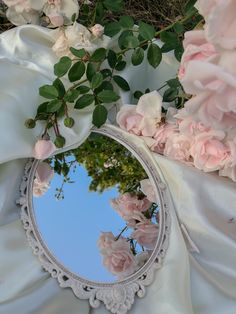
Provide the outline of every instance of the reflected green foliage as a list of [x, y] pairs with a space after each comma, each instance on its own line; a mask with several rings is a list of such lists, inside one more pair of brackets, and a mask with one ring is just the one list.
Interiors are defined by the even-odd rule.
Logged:
[[89, 189], [92, 191], [104, 192], [103, 191], [114, 186], [117, 186], [120, 193], [131, 192], [138, 192], [139, 188], [139, 182], [148, 177], [138, 160], [122, 145], [110, 138], [96, 134], [91, 134], [89, 138], [78, 148], [66, 153], [67, 156], [74, 156], [73, 161], [67, 162], [62, 156], [58, 155], [53, 158], [54, 169], [58, 174], [62, 174], [66, 177], [71, 166], [75, 166], [76, 161], [84, 166], [92, 180]]

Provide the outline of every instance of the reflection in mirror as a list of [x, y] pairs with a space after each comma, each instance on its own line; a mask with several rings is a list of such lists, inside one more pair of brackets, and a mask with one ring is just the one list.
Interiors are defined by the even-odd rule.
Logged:
[[159, 212], [157, 194], [152, 185], [151, 181], [140, 163], [130, 151], [116, 141], [108, 137], [94, 133], [92, 133], [85, 143], [75, 150], [68, 152], [65, 158], [58, 155], [49, 160], [39, 163], [35, 176], [33, 188], [34, 200], [33, 198], [35, 216], [38, 228], [44, 241], [54, 257], [69, 270], [78, 276], [96, 282], [114, 282], [125, 278], [133, 274], [144, 265], [151, 255], [158, 237], [158, 224]]

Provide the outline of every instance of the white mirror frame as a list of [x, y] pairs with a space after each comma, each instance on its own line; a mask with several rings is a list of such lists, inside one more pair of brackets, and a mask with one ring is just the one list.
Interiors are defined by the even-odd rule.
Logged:
[[161, 178], [157, 165], [155, 164], [143, 145], [137, 145], [136, 139], [132, 141], [132, 136], [119, 128], [110, 125], [106, 125], [99, 129], [93, 128], [92, 132], [98, 133], [109, 137], [115, 140], [132, 152], [134, 156], [138, 159], [158, 192], [159, 205], [160, 209], [159, 234], [155, 248], [150, 258], [144, 266], [135, 273], [123, 280], [112, 283], [107, 283], [93, 282], [80, 277], [70, 271], [64, 266], [57, 261], [44, 242], [38, 229], [33, 207], [33, 196], [32, 191], [34, 176], [39, 160], [29, 160], [25, 167], [25, 171], [20, 188], [21, 196], [17, 203], [21, 206], [21, 218], [29, 244], [33, 250], [33, 252], [38, 258], [44, 270], [50, 273], [52, 277], [58, 280], [60, 287], [65, 288], [71, 288], [78, 299], [87, 299], [93, 308], [98, 308], [102, 301], [108, 310], [115, 314], [126, 314], [131, 308], [134, 302], [136, 294], [139, 298], [145, 297], [146, 287], [153, 282], [155, 271], [161, 267], [165, 255], [169, 244], [170, 222], [170, 218], [167, 191], [167, 187]]

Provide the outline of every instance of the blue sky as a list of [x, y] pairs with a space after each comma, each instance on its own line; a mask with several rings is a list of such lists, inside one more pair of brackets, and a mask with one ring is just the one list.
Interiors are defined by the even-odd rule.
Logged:
[[70, 177], [77, 183], [67, 184], [64, 187], [64, 200], [58, 201], [55, 197], [55, 189], [61, 186], [62, 178], [56, 174], [48, 191], [43, 197], [38, 198], [34, 198], [34, 204], [36, 219], [43, 238], [49, 248], [56, 258], [60, 261], [70, 270], [83, 277], [95, 281], [112, 282], [116, 279], [102, 266], [102, 260], [97, 247], [97, 241], [101, 231], [112, 231], [116, 236], [126, 224], [110, 206], [109, 201], [110, 199], [118, 196], [117, 188], [113, 188], [101, 194], [87, 191], [91, 180], [87, 175], [86, 171], [83, 167], [78, 165], [75, 173], [70, 173]]

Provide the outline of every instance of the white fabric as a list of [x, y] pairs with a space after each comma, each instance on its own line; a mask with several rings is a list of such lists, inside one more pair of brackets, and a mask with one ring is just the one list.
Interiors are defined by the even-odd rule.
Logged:
[[[56, 281], [43, 271], [27, 244], [23, 229], [19, 220], [19, 208], [15, 205], [24, 164], [27, 159], [17, 159], [31, 156], [35, 138], [40, 129], [34, 131], [25, 129], [23, 124], [25, 119], [33, 115], [40, 100], [37, 96], [37, 87], [53, 80], [52, 65], [55, 60], [50, 48], [53, 43], [53, 32], [36, 26], [24, 26], [5, 33], [0, 37], [0, 91], [1, 95], [0, 102], [0, 180], [0, 314], [103, 314], [108, 313], [103, 306], [95, 310], [90, 308], [87, 301], [78, 300], [70, 290], [59, 288]], [[229, 180], [200, 172], [195, 169], [153, 154], [154, 158], [161, 169], [164, 179], [168, 184], [171, 199], [175, 211], [171, 212], [172, 222], [169, 248], [162, 269], [157, 272], [155, 282], [148, 288], [145, 300], [136, 299], [135, 304], [130, 313], [135, 314], [236, 314], [236, 269], [236, 207], [235, 184]], [[151, 69], [146, 64], [136, 69], [130, 68], [123, 74], [131, 79], [132, 90], [143, 89], [152, 84], [153, 88], [159, 88], [164, 80], [172, 77], [170, 67], [165, 61], [161, 68], [150, 73]], [[89, 133], [91, 116], [89, 112], [80, 113], [79, 123], [73, 131], [66, 134], [68, 146], [84, 141]], [[182, 235], [179, 223], [184, 225], [190, 238], [199, 250], [200, 254], [188, 252], [190, 242]], [[130, 100], [130, 94], [122, 94], [123, 101]]]

